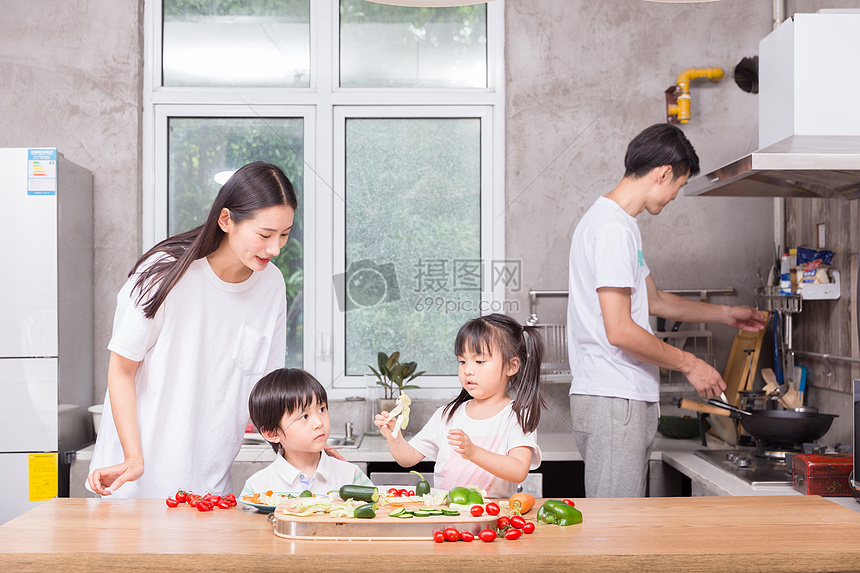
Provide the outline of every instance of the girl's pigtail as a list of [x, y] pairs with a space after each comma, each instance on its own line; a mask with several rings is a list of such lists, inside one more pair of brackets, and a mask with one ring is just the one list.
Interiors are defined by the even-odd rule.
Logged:
[[545, 350], [543, 338], [538, 329], [531, 326], [522, 326], [522, 346], [524, 350], [521, 354], [521, 363], [519, 371], [514, 375], [516, 394], [512, 407], [524, 432], [529, 433], [536, 430], [541, 416], [541, 409], [546, 407], [546, 403], [542, 393], [540, 383], [541, 371]]

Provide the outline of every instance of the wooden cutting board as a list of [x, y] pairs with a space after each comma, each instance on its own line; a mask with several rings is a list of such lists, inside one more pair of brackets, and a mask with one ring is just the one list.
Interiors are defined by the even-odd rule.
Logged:
[[[351, 518], [333, 518], [328, 514], [317, 514], [306, 517], [291, 516], [283, 513], [284, 505], [279, 505], [272, 514], [274, 535], [289, 539], [338, 541], [389, 540], [431, 540], [435, 531], [453, 527], [460, 531], [469, 531], [477, 536], [480, 531], [494, 526], [498, 516], [488, 516], [486, 513], [479, 517], [474, 517], [466, 510], [461, 510], [460, 516], [436, 516], [404, 518], [392, 517], [387, 514], [396, 508], [388, 506], [379, 509], [373, 519]], [[432, 509], [419, 502], [403, 504], [406, 509]]]

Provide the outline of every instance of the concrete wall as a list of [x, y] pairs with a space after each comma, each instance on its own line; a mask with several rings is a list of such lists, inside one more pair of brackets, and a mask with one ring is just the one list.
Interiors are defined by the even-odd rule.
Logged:
[[70, 160], [90, 170], [94, 174], [95, 310], [95, 402], [100, 403], [104, 397], [108, 354], [106, 347], [111, 330], [116, 294], [140, 251], [140, 199], [141, 161], [140, 112], [142, 96], [142, 2], [116, 2], [112, 0], [68, 0], [61, 2], [46, 0], [2, 0], [0, 6], [3, 15], [0, 19], [0, 147], [54, 146]]

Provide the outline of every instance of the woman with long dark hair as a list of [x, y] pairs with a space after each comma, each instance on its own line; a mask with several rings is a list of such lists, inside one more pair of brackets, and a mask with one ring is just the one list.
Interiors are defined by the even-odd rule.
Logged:
[[286, 244], [298, 203], [291, 183], [279, 167], [260, 161], [242, 167], [222, 186], [203, 225], [160, 242], [138, 260], [117, 297], [104, 413], [86, 485], [97, 494], [124, 497], [168, 497], [179, 489], [222, 494], [232, 493], [231, 466], [240, 448], [248, 416], [248, 397], [255, 382], [266, 373], [285, 366], [286, 326], [286, 295], [282, 273], [270, 261]]

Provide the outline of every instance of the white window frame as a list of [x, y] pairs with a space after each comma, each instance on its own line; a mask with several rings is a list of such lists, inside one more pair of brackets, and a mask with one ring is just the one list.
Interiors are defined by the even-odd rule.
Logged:
[[[343, 213], [338, 214], [334, 193], [344, 196], [344, 159], [335, 152], [343, 149], [345, 119], [357, 117], [479, 117], [481, 121], [481, 255], [484, 261], [505, 259], [505, 171], [504, 0], [487, 3], [487, 88], [451, 89], [420, 88], [410, 89], [339, 88], [339, 35], [338, 0], [310, 0], [310, 86], [305, 88], [205, 88], [165, 87], [161, 85], [162, 7], [161, 0], [144, 0], [144, 72], [143, 77], [141, 238], [144, 251], [167, 235], [167, 122], [169, 117], [304, 117], [305, 139], [304, 199], [305, 235], [304, 264], [304, 368], [314, 374], [328, 389], [331, 399], [343, 399], [366, 385], [362, 376], [343, 376], [344, 316], [338, 309], [332, 279], [333, 275], [344, 270], [344, 242]], [[432, 398], [450, 395], [451, 388], [460, 386], [456, 376], [421, 376], [422, 396]], [[505, 285], [500, 285], [482, 294], [482, 302], [501, 304], [505, 301]]]

